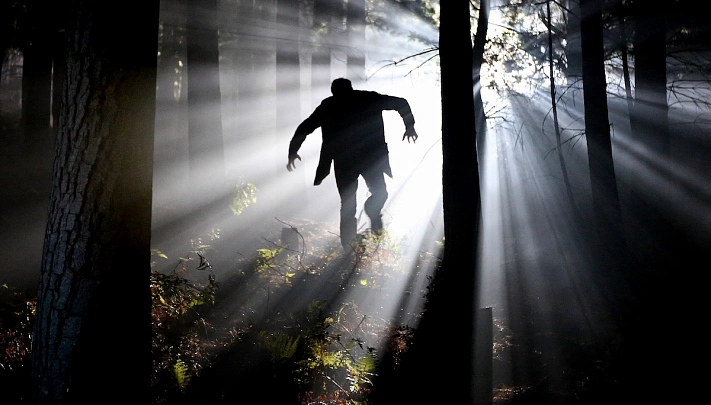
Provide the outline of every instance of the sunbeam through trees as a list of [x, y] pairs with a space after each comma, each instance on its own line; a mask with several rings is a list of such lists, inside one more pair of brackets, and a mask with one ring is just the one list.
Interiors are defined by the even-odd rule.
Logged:
[[[692, 0], [472, 0], [165, 0], [146, 2], [14, 0], [0, 2], [0, 147], [3, 155], [0, 226], [0, 403], [74, 404], [119, 402], [163, 405], [249, 403], [316, 405], [417, 403], [508, 404], [692, 403], [700, 401], [696, 338], [702, 327], [702, 276], [711, 247], [711, 29], [703, 2]], [[348, 226], [343, 226], [337, 167], [329, 165], [332, 156], [348, 156], [359, 169], [355, 199], [346, 195]], [[337, 78], [349, 79], [355, 94], [380, 95], [394, 104], [366, 109], [352, 100], [326, 110]], [[382, 185], [366, 175], [374, 149], [390, 163]], [[311, 130], [296, 154], [289, 144]], [[330, 141], [355, 127], [347, 141]], [[377, 138], [377, 149], [362, 145]]]

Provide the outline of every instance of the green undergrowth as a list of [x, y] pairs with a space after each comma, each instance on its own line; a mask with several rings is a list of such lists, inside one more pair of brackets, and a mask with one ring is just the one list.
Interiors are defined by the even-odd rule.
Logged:
[[[191, 252], [170, 271], [153, 273], [151, 284], [153, 296], [153, 350], [154, 372], [152, 378], [154, 403], [222, 403], [229, 400], [290, 404], [367, 404], [374, 387], [379, 368], [384, 364], [395, 368], [409, 348], [413, 329], [392, 319], [385, 309], [371, 304], [391, 296], [393, 280], [404, 277], [411, 267], [418, 271], [431, 267], [439, 258], [435, 255], [423, 253], [415, 264], [407, 263], [401, 254], [401, 243], [387, 235], [360, 234], [351, 252], [343, 252], [337, 237], [313, 223], [284, 226], [282, 235], [264, 239], [264, 246], [255, 250], [252, 255], [239, 255], [235, 261], [235, 268], [218, 283], [207, 258], [212, 253], [210, 244], [195, 243]], [[160, 250], [153, 250], [155, 263], [165, 263], [170, 260]], [[417, 319], [420, 313], [411, 313], [409, 319]], [[275, 390], [254, 389], [266, 385]], [[425, 291], [407, 291], [422, 296]]]
[[[233, 267], [217, 275], [210, 261], [228, 250], [214, 248], [220, 231], [192, 240], [190, 250], [180, 257], [170, 257], [157, 249], [152, 250], [153, 269], [150, 280], [152, 298], [151, 387], [150, 397], [153, 404], [202, 404], [247, 403], [356, 405], [385, 403], [378, 399], [397, 397], [397, 386], [428, 377], [401, 373], [412, 365], [408, 357], [417, 342], [417, 324], [425, 307], [395, 308], [396, 314], [378, 303], [411, 296], [424, 305], [432, 284], [428, 274], [441, 263], [437, 253], [422, 252], [412, 260], [402, 256], [401, 242], [386, 235], [360, 234], [351, 252], [343, 252], [337, 237], [318, 224], [304, 222], [285, 226], [282, 235], [275, 234], [250, 254], [234, 254]], [[522, 320], [532, 324], [506, 324], [505, 319], [494, 317], [494, 404], [513, 404], [533, 398], [546, 398], [554, 403], [587, 403], [580, 398], [596, 398], [615, 387], [612, 372], [620, 355], [615, 336], [601, 337], [597, 343], [570, 338], [560, 330], [536, 335], [520, 332], [534, 329], [535, 319]], [[26, 293], [4, 285], [0, 286], [0, 372], [4, 401], [17, 402], [26, 394], [29, 383], [32, 326], [36, 301]], [[532, 379], [524, 381], [501, 375], [501, 370], [514, 369], [523, 359], [531, 370], [541, 370]], [[566, 378], [570, 385], [560, 386], [550, 377], [557, 369], [549, 366], [567, 358]], [[414, 271], [427, 280], [423, 285], [409, 284], [399, 289], [392, 288], [396, 280], [412, 276]], [[455, 356], [444, 346], [433, 353]], [[539, 345], [546, 341], [557, 349], [556, 353]], [[457, 340], [455, 321], [449, 338]]]

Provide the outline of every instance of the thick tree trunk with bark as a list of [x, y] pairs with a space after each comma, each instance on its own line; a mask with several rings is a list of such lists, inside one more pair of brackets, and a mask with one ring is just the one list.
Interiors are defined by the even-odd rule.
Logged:
[[[158, 1], [101, 2], [72, 1], [68, 34], [67, 75], [64, 87], [38, 298], [38, 306], [33, 341], [33, 395], [39, 404], [69, 404], [101, 402], [110, 399], [117, 403], [146, 403], [151, 366], [147, 352], [150, 342], [150, 233], [152, 169], [158, 13]], [[131, 29], [125, 29], [126, 21], [131, 21]]]

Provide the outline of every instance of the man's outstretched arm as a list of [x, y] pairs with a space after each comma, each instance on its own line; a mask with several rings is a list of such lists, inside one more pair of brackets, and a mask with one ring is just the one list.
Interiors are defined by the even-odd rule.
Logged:
[[319, 116], [320, 118], [320, 110], [318, 107], [311, 115], [298, 126], [291, 140], [289, 145], [287, 169], [289, 171], [295, 170], [295, 161], [301, 159], [297, 152], [308, 135], [312, 133], [315, 129], [321, 126]]
[[383, 95], [384, 101], [383, 109], [390, 110], [396, 110], [403, 120], [405, 127], [405, 132], [403, 136], [403, 141], [407, 138], [408, 142], [412, 141], [414, 144], [419, 137], [414, 128], [415, 120], [409, 104], [406, 99], [398, 97]]

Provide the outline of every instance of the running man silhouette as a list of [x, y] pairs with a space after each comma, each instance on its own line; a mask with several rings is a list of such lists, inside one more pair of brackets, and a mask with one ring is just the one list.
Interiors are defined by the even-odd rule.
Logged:
[[307, 136], [321, 126], [322, 136], [322, 147], [313, 185], [318, 185], [329, 175], [332, 161], [337, 187], [341, 198], [340, 219], [340, 237], [344, 250], [349, 251], [357, 234], [356, 205], [356, 197], [358, 177], [362, 175], [371, 194], [364, 204], [364, 209], [370, 220], [372, 233], [381, 234], [383, 228], [381, 211], [388, 197], [384, 175], [392, 176], [385, 139], [382, 110], [396, 110], [403, 119], [406, 129], [402, 139], [415, 142], [418, 136], [414, 128], [415, 121], [409, 104], [405, 99], [381, 94], [371, 91], [354, 90], [349, 79], [339, 78], [333, 81], [331, 87], [332, 96], [324, 99], [311, 115], [298, 126], [289, 146], [287, 170], [292, 171], [295, 167], [295, 161], [301, 159], [297, 152]]

